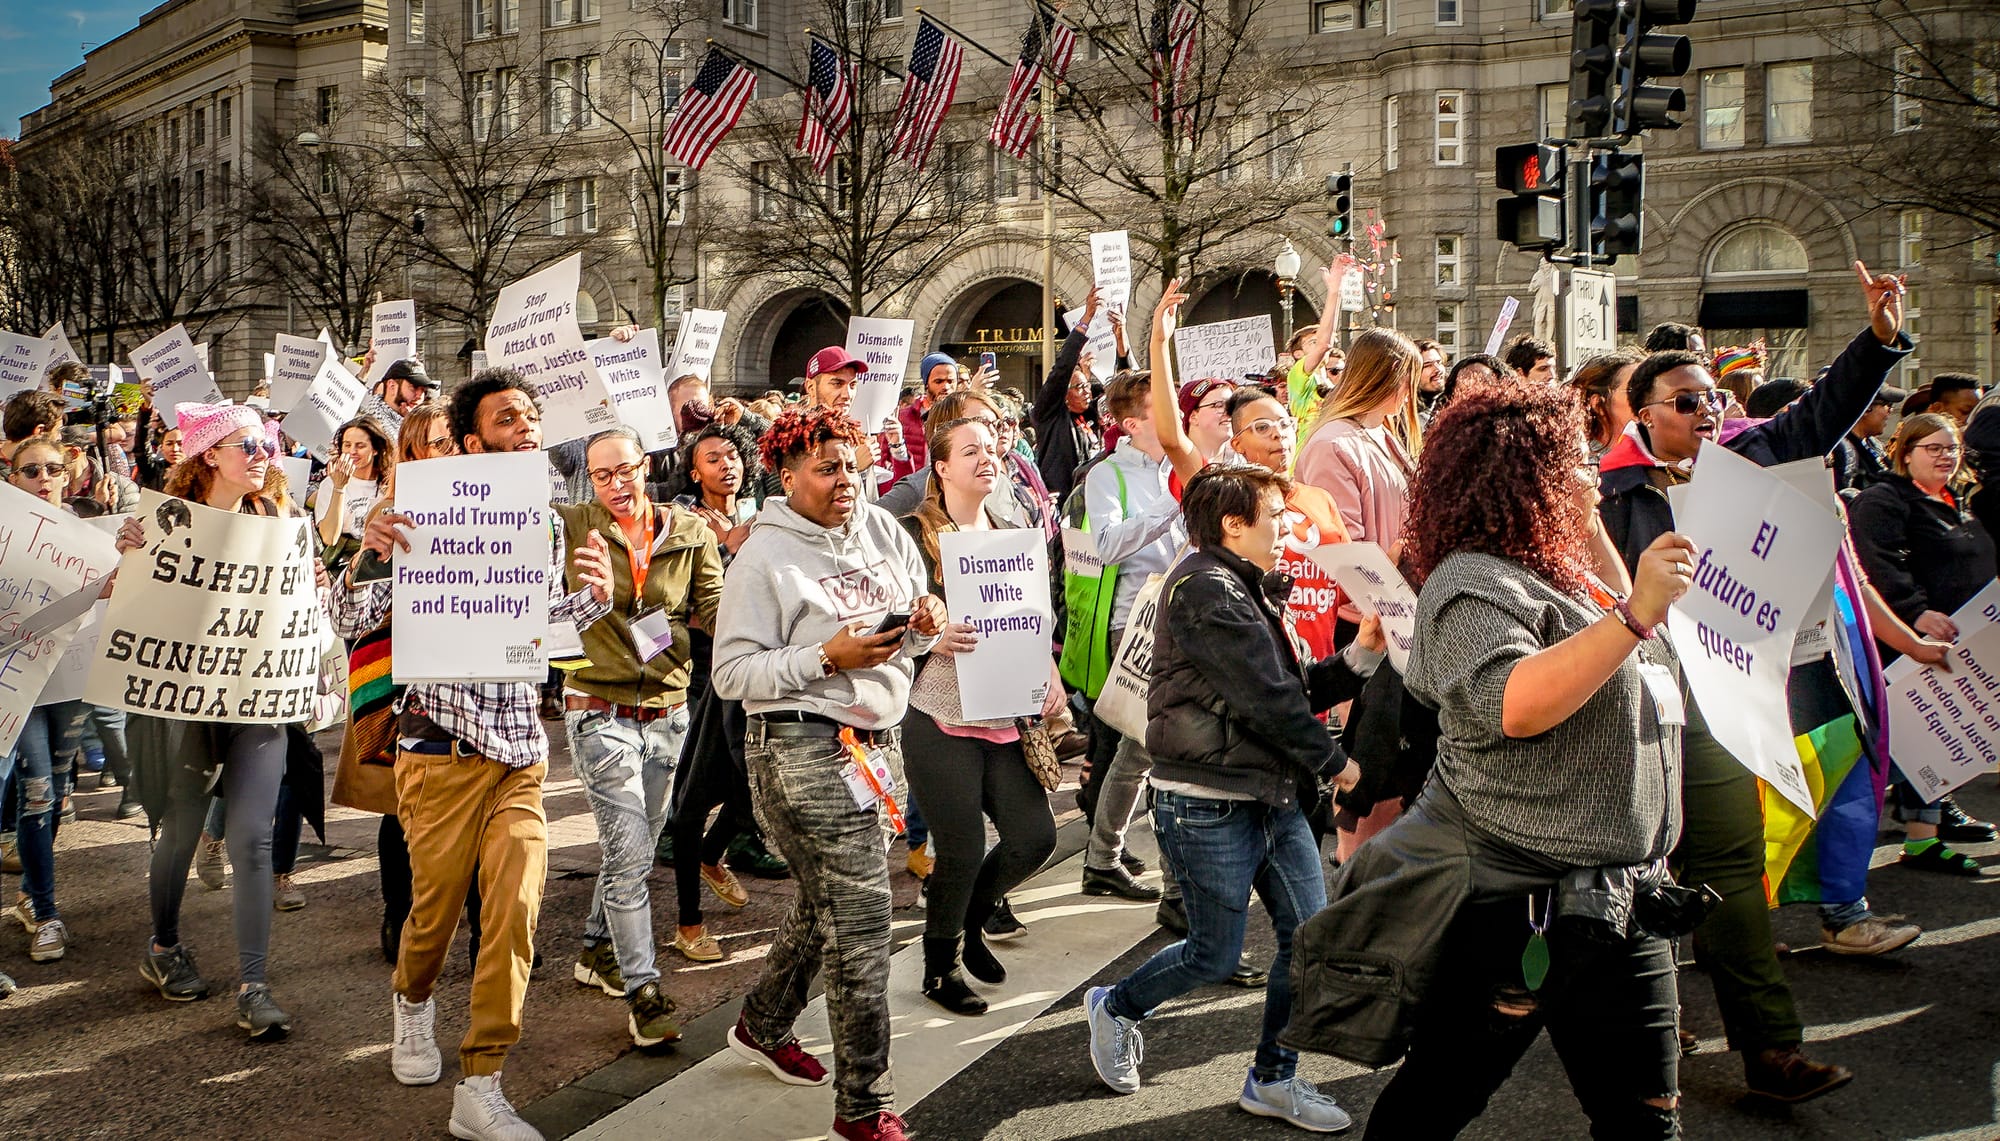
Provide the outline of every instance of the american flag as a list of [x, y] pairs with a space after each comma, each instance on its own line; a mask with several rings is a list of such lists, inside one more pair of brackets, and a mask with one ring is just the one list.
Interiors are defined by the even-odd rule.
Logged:
[[920, 23], [897, 112], [893, 150], [919, 170], [923, 169], [941, 127], [942, 120], [954, 96], [963, 63], [963, 49], [959, 42], [925, 16]]
[[734, 127], [754, 93], [757, 78], [752, 70], [718, 49], [710, 48], [691, 85], [682, 93], [673, 122], [663, 141], [663, 149], [688, 167], [699, 170], [723, 138]]
[[816, 173], [824, 173], [851, 123], [853, 94], [846, 70], [834, 48], [816, 36], [811, 39], [803, 114], [795, 146], [809, 158]]
[[[1152, 120], [1158, 123], [1162, 117], [1164, 104], [1175, 103], [1177, 120], [1185, 127], [1190, 124], [1194, 110], [1191, 104], [1182, 101], [1179, 97], [1192, 63], [1199, 17], [1199, 11], [1185, 0], [1180, 0], [1172, 7], [1170, 20], [1167, 9], [1157, 9], [1151, 24], [1152, 52]], [[1171, 56], [1171, 85], [1163, 91], [1162, 77], [1168, 70], [1168, 56]]]
[[1075, 50], [1076, 33], [1069, 25], [1056, 20], [1053, 13], [1039, 7], [1023, 40], [1020, 55], [1011, 73], [1009, 86], [989, 135], [990, 142], [1019, 160], [1026, 160], [1040, 122], [1037, 95], [1045, 64], [1044, 43], [1046, 38], [1046, 65], [1049, 76], [1055, 82], [1062, 81]]

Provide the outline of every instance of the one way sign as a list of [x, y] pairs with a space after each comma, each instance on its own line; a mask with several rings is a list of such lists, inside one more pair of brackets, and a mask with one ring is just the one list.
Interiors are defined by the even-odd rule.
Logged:
[[1614, 273], [1606, 271], [1577, 268], [1572, 270], [1566, 297], [1566, 365], [1572, 370], [1593, 357], [1616, 350], [1616, 290]]

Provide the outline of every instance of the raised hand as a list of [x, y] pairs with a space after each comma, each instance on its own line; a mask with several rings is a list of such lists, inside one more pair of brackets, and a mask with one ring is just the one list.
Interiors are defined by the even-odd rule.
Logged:
[[1897, 341], [1904, 315], [1904, 298], [1907, 290], [1906, 275], [1894, 274], [1872, 275], [1863, 262], [1857, 259], [1853, 264], [1866, 298], [1871, 327], [1880, 341], [1886, 345], [1894, 345]]

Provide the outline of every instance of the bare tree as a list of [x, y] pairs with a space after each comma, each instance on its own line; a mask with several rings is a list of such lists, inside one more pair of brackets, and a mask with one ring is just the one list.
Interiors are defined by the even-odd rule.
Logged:
[[5, 323], [20, 331], [37, 333], [60, 319], [81, 353], [108, 360], [118, 352], [118, 334], [133, 318], [130, 293], [122, 286], [132, 272], [136, 248], [130, 240], [127, 171], [119, 156], [120, 140], [94, 121], [29, 148], [10, 147], [5, 195], [0, 204], [0, 263], [9, 309]]
[[236, 272], [239, 235], [222, 187], [209, 185], [205, 168], [188, 165], [170, 135], [163, 143], [155, 134], [141, 133], [126, 168], [125, 191], [119, 198], [119, 242], [125, 247], [125, 284], [129, 331], [141, 341], [175, 324], [185, 324], [196, 339], [217, 338], [234, 329], [247, 315], [235, 302], [246, 294], [245, 280]]

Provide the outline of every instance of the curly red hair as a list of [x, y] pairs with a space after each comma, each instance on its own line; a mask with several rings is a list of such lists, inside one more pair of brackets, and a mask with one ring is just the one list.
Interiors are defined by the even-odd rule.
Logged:
[[1514, 384], [1465, 388], [1431, 421], [1413, 489], [1411, 511], [1403, 533], [1409, 537], [1406, 560], [1414, 582], [1421, 584], [1448, 556], [1465, 550], [1518, 561], [1564, 591], [1581, 587], [1592, 563], [1588, 552], [1589, 508], [1578, 494], [1579, 469], [1585, 464], [1582, 409], [1572, 390], [1552, 386]]
[[766, 469], [775, 473], [790, 460], [811, 452], [826, 442], [844, 442], [863, 452], [868, 448], [868, 439], [857, 423], [841, 412], [822, 407], [813, 409], [787, 411], [776, 419], [759, 440], [759, 453]]

